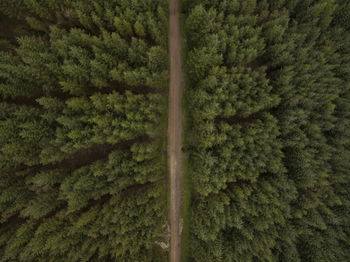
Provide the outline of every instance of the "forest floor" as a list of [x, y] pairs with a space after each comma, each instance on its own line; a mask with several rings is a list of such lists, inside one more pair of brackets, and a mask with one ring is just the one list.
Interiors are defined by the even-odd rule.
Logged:
[[168, 131], [169, 133], [169, 150], [170, 172], [170, 227], [171, 231], [170, 250], [170, 262], [179, 262], [181, 258], [181, 234], [182, 228], [181, 209], [183, 189], [183, 167], [182, 140], [183, 119], [182, 104], [182, 96], [184, 79], [182, 69], [182, 45], [183, 41], [180, 30], [179, 11], [179, 0], [169, 0], [169, 42], [170, 64], [169, 109]]

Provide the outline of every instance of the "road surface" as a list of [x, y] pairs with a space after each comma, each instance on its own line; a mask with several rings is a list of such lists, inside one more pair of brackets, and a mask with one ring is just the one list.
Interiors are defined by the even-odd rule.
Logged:
[[182, 143], [182, 122], [183, 118], [182, 111], [182, 105], [181, 101], [182, 95], [183, 75], [181, 66], [182, 62], [181, 56], [182, 48], [182, 39], [180, 31], [179, 12], [179, 0], [169, 0], [169, 44], [170, 66], [169, 106], [168, 130], [169, 134], [169, 150], [170, 172], [170, 228], [171, 232], [170, 249], [170, 262], [180, 262], [181, 256], [181, 234], [180, 230], [181, 212], [182, 194], [183, 158], [181, 149]]

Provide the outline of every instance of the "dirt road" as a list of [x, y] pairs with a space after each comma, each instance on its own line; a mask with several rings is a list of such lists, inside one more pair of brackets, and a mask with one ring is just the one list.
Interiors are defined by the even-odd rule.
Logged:
[[182, 47], [182, 40], [180, 31], [179, 12], [179, 0], [169, 0], [169, 42], [170, 64], [169, 110], [168, 125], [169, 138], [170, 174], [170, 191], [171, 196], [170, 203], [170, 227], [171, 231], [170, 252], [170, 262], [179, 262], [181, 257], [181, 234], [180, 230], [181, 212], [182, 194], [183, 158], [181, 149], [182, 143], [182, 120], [183, 120], [181, 99], [182, 95], [183, 75], [181, 65], [182, 61], [181, 57]]

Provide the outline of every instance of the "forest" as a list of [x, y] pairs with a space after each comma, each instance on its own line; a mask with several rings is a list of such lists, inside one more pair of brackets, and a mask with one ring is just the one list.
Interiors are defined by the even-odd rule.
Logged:
[[168, 63], [167, 37], [168, 17], [168, 4], [166, 0], [0, 0], [0, 216], [0, 261], [71, 261], [147, 261], [165, 261], [167, 255], [156, 243], [165, 240], [166, 231], [165, 222], [167, 194], [166, 159], [166, 130]]
[[[86, 261], [117, 262], [164, 262], [169, 260], [169, 230], [168, 99], [169, 77], [168, 23], [169, 11], [167, 0], [0, 0], [0, 262], [81, 262]], [[185, 125], [183, 150], [187, 160], [185, 174], [191, 185], [188, 225], [190, 238], [183, 241], [184, 262], [350, 262], [350, 2], [346, 0], [180, 0], [182, 26], [184, 39], [183, 68], [186, 79], [184, 94]]]
[[185, 101], [189, 127], [185, 137], [190, 166], [188, 174], [191, 178], [193, 187], [190, 224], [190, 261], [240, 262], [259, 261], [284, 262], [335, 262], [350, 261], [350, 180], [349, 172], [350, 126], [350, 1], [335, 0], [183, 0], [182, 5], [186, 41], [185, 70], [187, 77]]

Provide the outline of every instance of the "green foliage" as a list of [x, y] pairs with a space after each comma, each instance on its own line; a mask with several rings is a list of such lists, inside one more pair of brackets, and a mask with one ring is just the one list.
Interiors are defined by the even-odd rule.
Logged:
[[349, 154], [348, 114], [349, 72], [349, 35], [346, 12], [348, 4], [343, 1], [282, 1], [200, 1], [192, 0], [183, 2], [183, 10], [186, 14], [186, 29], [188, 49], [186, 67], [189, 80], [188, 94], [188, 108], [191, 125], [187, 138], [194, 190], [192, 213], [192, 261], [346, 261], [350, 259], [349, 246], [349, 166], [346, 160]]
[[165, 261], [166, 253], [155, 243], [164, 236], [164, 218], [166, 214], [164, 140], [163, 120], [166, 113], [166, 92], [168, 63], [167, 52], [167, 2], [162, 0], [156, 1], [135, 1], [25, 0], [21, 1], [1, 1], [0, 6], [0, 220], [0, 261], [155, 261]]

